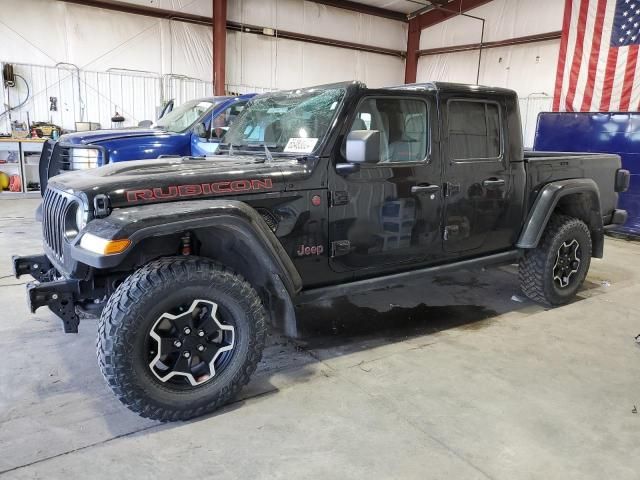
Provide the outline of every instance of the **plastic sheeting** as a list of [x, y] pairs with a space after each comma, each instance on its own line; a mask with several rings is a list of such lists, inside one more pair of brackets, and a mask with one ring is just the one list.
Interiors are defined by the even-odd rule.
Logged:
[[404, 60], [396, 57], [324, 46], [269, 37], [229, 32], [227, 38], [227, 83], [232, 84], [246, 85], [269, 89], [282, 89], [316, 85], [341, 81], [360, 80], [372, 87], [399, 84], [403, 82], [404, 72]]
[[259, 25], [267, 27], [345, 41], [359, 43], [400, 50], [406, 50], [407, 24], [401, 22], [327, 6], [308, 1], [292, 0], [233, 0], [228, 2], [228, 15], [229, 20], [247, 24]]
[[[371, 86], [380, 86], [402, 83], [404, 76], [404, 59], [389, 56], [269, 37], [236, 32], [227, 32], [227, 83], [232, 84], [246, 85], [269, 89], [293, 88], [340, 81], [359, 80]], [[257, 25], [345, 41], [401, 50], [406, 48], [406, 24], [390, 20], [297, 0], [266, 1], [262, 0], [236, 0], [228, 3], [228, 19], [242, 24]]]
[[[471, 15], [486, 19], [484, 38], [485, 42], [496, 41], [562, 30], [564, 0], [494, 0], [484, 5], [466, 12]], [[478, 20], [462, 16], [457, 16], [426, 29], [421, 33], [420, 49], [429, 49], [476, 43], [480, 43], [482, 22]]]

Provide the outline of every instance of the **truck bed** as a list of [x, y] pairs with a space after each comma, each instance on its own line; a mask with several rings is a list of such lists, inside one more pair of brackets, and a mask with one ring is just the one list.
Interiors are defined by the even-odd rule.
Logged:
[[618, 194], [615, 190], [616, 171], [621, 168], [621, 157], [613, 154], [562, 152], [525, 151], [524, 158], [526, 164], [528, 191], [536, 195], [542, 186], [550, 181], [577, 178], [590, 178], [596, 183], [599, 189], [602, 214], [604, 218], [610, 216], [616, 207], [618, 200]]

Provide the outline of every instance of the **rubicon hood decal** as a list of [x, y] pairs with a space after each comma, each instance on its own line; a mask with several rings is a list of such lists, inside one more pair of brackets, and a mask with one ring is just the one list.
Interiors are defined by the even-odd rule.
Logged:
[[145, 189], [126, 190], [126, 197], [128, 203], [137, 203], [147, 201], [151, 201], [166, 200], [185, 197], [209, 196], [217, 194], [225, 195], [243, 192], [271, 190], [273, 187], [272, 179], [268, 178], [263, 179], [241, 179], [229, 181], [221, 181], [210, 183], [175, 185]]

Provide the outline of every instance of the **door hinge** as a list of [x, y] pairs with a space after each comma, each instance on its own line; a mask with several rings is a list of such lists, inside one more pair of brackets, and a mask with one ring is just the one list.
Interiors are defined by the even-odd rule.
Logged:
[[350, 253], [350, 241], [346, 240], [338, 240], [340, 241], [335, 241], [331, 243], [331, 256], [332, 258]]
[[335, 191], [331, 192], [331, 206], [339, 206], [344, 205], [349, 203], [349, 193], [346, 191]]

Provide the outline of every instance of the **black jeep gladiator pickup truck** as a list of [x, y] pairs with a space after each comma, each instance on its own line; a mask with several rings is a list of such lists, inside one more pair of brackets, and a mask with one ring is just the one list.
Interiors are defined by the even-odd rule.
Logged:
[[516, 92], [504, 89], [430, 82], [375, 90], [352, 82], [258, 95], [228, 130], [214, 158], [169, 158], [114, 164], [92, 170], [67, 173], [50, 179], [43, 201], [44, 254], [13, 258], [15, 274], [35, 277], [27, 287], [31, 311], [46, 305], [62, 319], [65, 332], [77, 332], [80, 312], [100, 313], [97, 348], [100, 367], [109, 385], [124, 404], [143, 416], [166, 421], [185, 419], [211, 411], [231, 400], [248, 381], [262, 355], [267, 320], [296, 336], [295, 304], [387, 286], [429, 273], [491, 264], [518, 263], [521, 288], [528, 297], [549, 307], [567, 303], [583, 283], [592, 257], [602, 258], [605, 227], [624, 223], [627, 212], [616, 209], [618, 194], [628, 187], [629, 175], [616, 155], [524, 152]]

